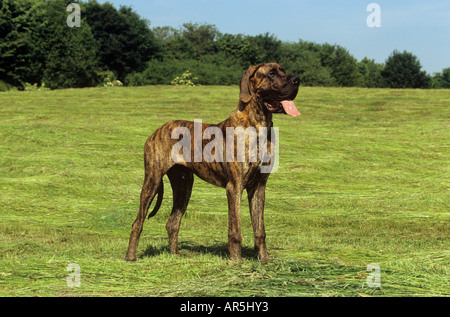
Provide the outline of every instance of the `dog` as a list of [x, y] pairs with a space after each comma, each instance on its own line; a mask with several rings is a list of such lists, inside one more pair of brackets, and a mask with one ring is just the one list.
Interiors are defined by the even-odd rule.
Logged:
[[[240, 90], [238, 107], [227, 120], [215, 125], [203, 124], [186, 121], [171, 121], [157, 129], [147, 140], [144, 150], [145, 176], [140, 198], [140, 208], [136, 219], [133, 224], [126, 256], [126, 261], [136, 261], [139, 238], [150, 206], [154, 198], [158, 195], [155, 206], [148, 218], [153, 217], [161, 206], [163, 195], [163, 176], [167, 174], [173, 191], [173, 208], [166, 226], [169, 238], [170, 253], [179, 255], [178, 244], [178, 234], [182, 217], [186, 210], [191, 195], [194, 178], [194, 174], [204, 181], [226, 189], [228, 201], [228, 216], [229, 220], [228, 237], [228, 245], [229, 255], [232, 262], [242, 260], [241, 245], [242, 241], [240, 208], [243, 189], [247, 190], [252, 227], [253, 227], [255, 248], [259, 260], [264, 263], [269, 262], [269, 257], [265, 241], [266, 237], [264, 221], [265, 188], [270, 172], [261, 173], [261, 169], [269, 162], [260, 156], [251, 160], [247, 153], [244, 160], [238, 160], [234, 150], [238, 144], [238, 136], [226, 134], [233, 128], [251, 128], [258, 132], [264, 131], [268, 133], [265, 146], [272, 147], [272, 118], [274, 113], [283, 113], [295, 117], [300, 115], [293, 101], [298, 93], [300, 82], [297, 76], [288, 76], [278, 63], [268, 63], [249, 67], [242, 76], [240, 83]], [[199, 157], [207, 144], [205, 139], [196, 140], [191, 136], [205, 133], [208, 128], [216, 130], [215, 139], [214, 160], [208, 160], [204, 157]], [[191, 138], [185, 140], [182, 157], [176, 149], [177, 140], [172, 137], [177, 129], [188, 133], [183, 138]], [[218, 153], [219, 148], [234, 149], [226, 153], [227, 160], [224, 160], [225, 154]], [[273, 150], [268, 155], [273, 164], [274, 155]], [[260, 152], [263, 146], [260, 142], [256, 146]], [[245, 144], [249, 146], [249, 135], [245, 139]], [[222, 132], [222, 139], [217, 137], [217, 132]]]

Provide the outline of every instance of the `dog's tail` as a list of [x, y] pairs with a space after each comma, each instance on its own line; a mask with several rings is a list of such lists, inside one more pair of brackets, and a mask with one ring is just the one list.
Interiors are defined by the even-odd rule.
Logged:
[[157, 198], [156, 204], [152, 212], [149, 214], [148, 219], [149, 219], [155, 216], [159, 209], [162, 203], [164, 191], [164, 185], [162, 179], [161, 182], [157, 192], [158, 197]]

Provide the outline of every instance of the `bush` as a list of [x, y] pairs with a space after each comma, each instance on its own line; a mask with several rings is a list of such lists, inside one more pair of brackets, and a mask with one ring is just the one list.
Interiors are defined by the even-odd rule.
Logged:
[[197, 85], [193, 82], [198, 80], [198, 78], [193, 76], [189, 71], [190, 70], [186, 70], [181, 76], [177, 77], [176, 77], [171, 81], [171, 85], [179, 85], [190, 86], [194, 86]]
[[0, 92], [4, 92], [12, 90], [16, 90], [18, 89], [14, 86], [7, 83], [3, 81], [0, 81]]
[[117, 80], [115, 74], [111, 71], [102, 71], [104, 72], [100, 72], [97, 74], [100, 81], [99, 87], [122, 87], [123, 85], [123, 83], [121, 81]]
[[187, 69], [196, 76], [195, 84], [206, 85], [238, 85], [243, 71], [244, 70], [237, 66], [225, 66], [217, 65], [211, 62], [204, 62], [196, 60], [188, 60], [184, 61], [176, 60], [171, 60], [161, 61], [153, 60], [147, 63], [147, 68], [142, 72], [138, 73], [134, 73], [126, 77], [125, 82], [127, 85], [134, 86], [157, 85], [155, 84], [166, 85], [171, 84], [174, 79], [184, 73]]
[[45, 83], [42, 83], [40, 87], [37, 83], [34, 84], [26, 83], [23, 85], [23, 89], [26, 91], [42, 91], [51, 90], [45, 86]]

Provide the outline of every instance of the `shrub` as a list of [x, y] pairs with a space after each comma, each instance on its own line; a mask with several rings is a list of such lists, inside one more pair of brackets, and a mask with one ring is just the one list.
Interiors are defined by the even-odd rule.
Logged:
[[171, 81], [171, 85], [178, 85], [191, 86], [195, 86], [197, 85], [193, 82], [198, 80], [198, 78], [197, 77], [193, 77], [189, 70], [186, 70], [181, 76], [177, 77], [176, 77]]
[[26, 91], [44, 91], [51, 90], [45, 86], [45, 83], [42, 83], [39, 87], [37, 83], [34, 84], [26, 83], [23, 85], [23, 89]]
[[9, 84], [3, 81], [0, 81], [0, 92], [4, 92], [12, 90], [17, 90], [17, 88], [12, 85]]
[[122, 87], [123, 85], [123, 83], [121, 81], [117, 80], [115, 74], [111, 71], [102, 71], [104, 72], [100, 72], [97, 74], [100, 79], [100, 83], [99, 87]]
[[188, 60], [184, 61], [176, 60], [169, 60], [163, 61], [153, 60], [147, 63], [147, 68], [142, 72], [128, 75], [125, 80], [125, 84], [132, 86], [154, 85], [158, 84], [165, 85], [171, 84], [175, 77], [178, 77], [188, 69], [198, 79], [193, 82], [197, 85], [238, 85], [243, 71], [239, 66], [228, 66], [218, 65], [212, 62], [207, 62], [195, 60]]

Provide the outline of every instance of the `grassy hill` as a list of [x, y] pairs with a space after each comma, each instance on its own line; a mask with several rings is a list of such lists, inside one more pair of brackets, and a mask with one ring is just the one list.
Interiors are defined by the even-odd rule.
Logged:
[[[280, 129], [280, 167], [269, 179], [266, 195], [266, 224], [268, 249], [273, 263], [261, 266], [253, 252], [253, 236], [245, 193], [242, 208], [244, 261], [241, 266], [229, 266], [227, 250], [227, 204], [225, 192], [196, 178], [191, 200], [180, 231], [180, 258], [169, 256], [165, 224], [172, 208], [172, 197], [167, 177], [165, 181], [165, 199], [157, 216], [145, 223], [136, 264], [124, 262], [131, 226], [137, 213], [143, 176], [143, 143], [158, 126], [172, 119], [201, 120], [210, 123], [221, 122], [238, 104], [238, 87], [185, 87], [153, 86], [134, 88], [102, 88], [49, 91], [9, 92], [0, 94], [0, 296], [449, 296], [450, 253], [449, 232], [449, 145], [450, 95], [445, 90], [400, 90], [345, 88], [301, 88], [296, 104], [303, 116], [296, 118], [280, 115], [274, 116], [274, 125]], [[81, 272], [81, 287], [69, 288], [65, 282], [70, 273], [66, 269], [70, 263], [79, 264]], [[367, 265], [374, 263], [380, 266], [381, 288], [369, 288]]]

